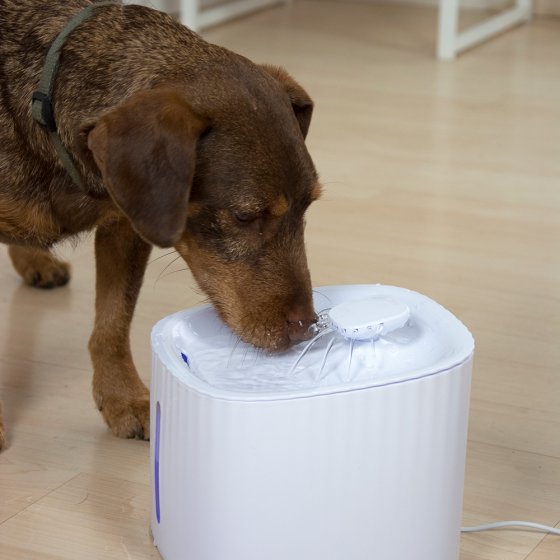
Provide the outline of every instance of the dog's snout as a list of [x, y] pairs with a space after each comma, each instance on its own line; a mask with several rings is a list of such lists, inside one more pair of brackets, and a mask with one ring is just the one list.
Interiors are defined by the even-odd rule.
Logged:
[[313, 336], [313, 329], [311, 328], [317, 321], [317, 317], [315, 314], [303, 313], [292, 313], [287, 317], [288, 333], [289, 338], [292, 343], [300, 342], [311, 339]]

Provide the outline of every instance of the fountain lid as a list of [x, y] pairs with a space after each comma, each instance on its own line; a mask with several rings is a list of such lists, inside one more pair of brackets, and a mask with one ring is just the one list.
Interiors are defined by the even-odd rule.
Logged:
[[157, 323], [152, 332], [153, 350], [173, 375], [196, 390], [214, 397], [232, 400], [277, 400], [322, 395], [381, 386], [412, 380], [448, 371], [468, 360], [474, 349], [474, 341], [468, 329], [451, 313], [428, 297], [403, 288], [379, 285], [322, 286], [314, 291], [315, 311], [327, 319], [327, 326], [312, 343], [301, 343], [280, 354], [269, 353], [241, 342], [220, 319], [212, 306], [207, 305], [183, 311], [167, 317]]

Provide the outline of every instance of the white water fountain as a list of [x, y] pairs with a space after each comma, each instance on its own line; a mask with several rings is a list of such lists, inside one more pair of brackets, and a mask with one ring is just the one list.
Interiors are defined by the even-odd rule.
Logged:
[[315, 308], [320, 317], [315, 338], [282, 354], [269, 354], [240, 342], [207, 305], [163, 318], [153, 329], [151, 456], [153, 489], [152, 528], [154, 540], [165, 560], [456, 560], [458, 555], [464, 476], [470, 382], [474, 342], [468, 330], [451, 313], [427, 297], [405, 289], [381, 285], [329, 286], [315, 291]]

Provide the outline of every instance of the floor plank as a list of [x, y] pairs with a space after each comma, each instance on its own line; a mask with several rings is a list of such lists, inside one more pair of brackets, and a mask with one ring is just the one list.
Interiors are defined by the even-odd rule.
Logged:
[[[256, 61], [284, 65], [308, 89], [316, 103], [308, 144], [325, 186], [325, 195], [307, 213], [307, 248], [314, 285], [372, 282], [395, 284], [427, 294], [449, 308], [473, 331], [476, 341], [464, 514], [465, 525], [517, 518], [558, 526], [560, 519], [560, 296], [560, 218], [560, 103], [560, 19], [539, 18], [462, 55], [454, 62], [434, 61], [436, 14], [431, 8], [303, 0], [208, 30], [205, 36]], [[68, 244], [58, 249], [74, 266], [71, 285], [48, 293], [21, 286], [4, 249], [0, 248], [0, 391], [11, 446], [0, 455], [0, 560], [109, 559], [158, 558], [149, 538], [149, 497], [148, 443], [118, 440], [108, 433], [91, 399], [91, 367], [86, 347], [93, 320], [95, 273], [91, 236], [76, 247]], [[149, 330], [160, 317], [205, 301], [184, 264], [163, 251], [153, 251], [132, 330], [132, 348], [139, 371], [147, 383], [150, 376]], [[560, 557], [560, 538], [510, 529], [461, 537], [461, 560], [554, 560]], [[481, 16], [466, 13], [463, 25]]]

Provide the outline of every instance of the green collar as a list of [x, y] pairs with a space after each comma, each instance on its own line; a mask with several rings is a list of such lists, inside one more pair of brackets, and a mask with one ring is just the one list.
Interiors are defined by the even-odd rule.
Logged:
[[62, 163], [75, 184], [82, 189], [85, 189], [81, 176], [71, 156], [64, 145], [57, 131], [57, 127], [53, 108], [52, 97], [56, 76], [60, 61], [61, 50], [68, 36], [80, 25], [92, 16], [96, 8], [111, 5], [121, 5], [114, 0], [96, 1], [84, 9], [73, 18], [69, 22], [52, 43], [45, 60], [38, 88], [32, 95], [32, 116], [48, 133]]

